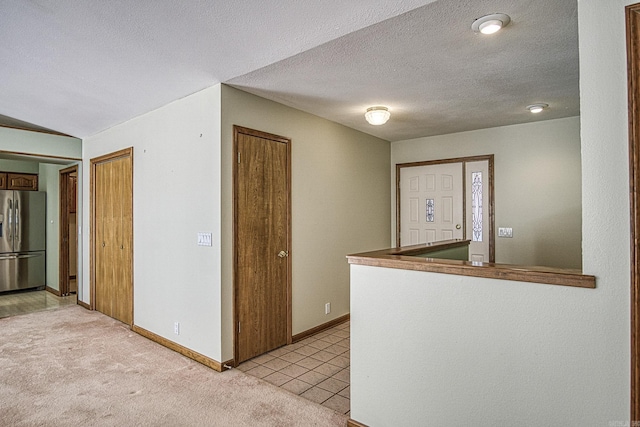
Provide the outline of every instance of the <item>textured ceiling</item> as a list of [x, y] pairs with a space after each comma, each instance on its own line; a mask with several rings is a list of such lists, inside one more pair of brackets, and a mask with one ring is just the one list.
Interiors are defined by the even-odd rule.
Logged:
[[[579, 90], [577, 5], [575, 0], [441, 0], [434, 3], [355, 32], [265, 68], [231, 80], [231, 85], [391, 141], [541, 120], [579, 115]], [[470, 28], [475, 18], [494, 12], [507, 13], [512, 23], [497, 34], [487, 36], [472, 32]], [[387, 125], [374, 127], [366, 123], [363, 115], [366, 108], [374, 105], [387, 105], [393, 113]], [[524, 108], [540, 101], [551, 107], [541, 114], [533, 115]]]
[[[0, 4], [0, 54], [0, 124], [3, 116], [78, 137], [89, 136], [220, 81], [389, 140], [395, 140], [544, 119], [578, 115], [577, 0], [407, 0], [393, 3], [386, 0], [313, 1], [195, 0], [96, 1], [64, 0], [3, 0]], [[495, 11], [510, 14], [513, 23], [499, 34], [483, 37], [469, 30], [473, 19]], [[363, 120], [364, 109], [378, 103], [391, 107], [392, 119], [384, 126], [372, 127]], [[523, 107], [534, 102], [547, 102], [552, 108], [536, 117], [526, 112]]]

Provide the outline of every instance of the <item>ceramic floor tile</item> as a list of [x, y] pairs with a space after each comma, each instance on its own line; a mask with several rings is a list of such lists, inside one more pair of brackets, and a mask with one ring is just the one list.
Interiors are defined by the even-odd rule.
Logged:
[[350, 332], [343, 330], [337, 330], [332, 333], [333, 337], [334, 336], [340, 337], [344, 339], [345, 338], [349, 338], [350, 334]]
[[336, 355], [340, 355], [350, 350], [340, 345], [332, 345], [328, 347], [323, 351], [329, 352]]
[[268, 354], [265, 354], [261, 355], [250, 360], [258, 364], [263, 364], [276, 358], [275, 357]]
[[291, 352], [280, 356], [280, 359], [287, 361], [291, 363], [294, 363], [305, 358], [306, 356], [296, 352]]
[[245, 372], [250, 370], [260, 365], [252, 361], [247, 361], [242, 363], [236, 368], [239, 370]]
[[332, 377], [345, 382], [349, 383], [350, 381], [350, 370], [348, 369], [343, 369], [342, 371], [336, 372], [338, 373], [332, 375]]
[[294, 351], [297, 353], [301, 354], [305, 356], [309, 356], [318, 352], [320, 350], [311, 347], [309, 346], [304, 346]]
[[318, 360], [308, 357], [306, 358], [301, 360], [295, 363], [298, 365], [311, 370], [324, 363]]
[[313, 369], [313, 371], [318, 372], [329, 377], [333, 376], [342, 370], [343, 368], [333, 365], [329, 363], [325, 363]]
[[318, 372], [312, 371], [310, 371], [300, 376], [297, 379], [313, 385], [315, 385], [327, 379], [329, 377]]
[[350, 331], [350, 321], [346, 321], [348, 322], [344, 322], [341, 324], [336, 326], [335, 328], [338, 329], [342, 330], [345, 329], [349, 329]]
[[254, 376], [258, 378], [263, 378], [275, 372], [271, 369], [267, 368], [263, 366], [258, 366], [254, 368], [245, 372], [248, 374]]
[[284, 368], [279, 371], [280, 372], [294, 378], [298, 377], [310, 371], [310, 370], [295, 364], [292, 364]]
[[350, 360], [342, 356], [335, 357], [337, 358], [332, 359], [328, 362], [327, 363], [343, 368], [350, 366]]
[[329, 331], [324, 331], [314, 335], [312, 336], [317, 339], [330, 335], [331, 335], [331, 330], [327, 330]]
[[305, 346], [310, 344], [311, 343], [316, 341], [318, 339], [313, 336], [311, 337], [309, 337], [299, 342], [301, 345]]
[[307, 346], [311, 347], [321, 350], [331, 345], [333, 345], [332, 344], [326, 341], [320, 339], [310, 344]]
[[327, 391], [316, 387], [312, 387], [300, 395], [300, 396], [317, 403], [322, 403], [333, 396], [333, 393]]
[[339, 395], [346, 398], [350, 399], [350, 386], [347, 387], [338, 393], [338, 395]]
[[328, 336], [321, 338], [321, 340], [334, 344], [344, 339], [343, 337], [334, 336], [332, 335], [328, 335]]
[[269, 382], [277, 386], [280, 386], [292, 380], [292, 378], [280, 372], [275, 372], [263, 378], [264, 380]]
[[16, 315], [34, 312], [54, 309], [72, 304], [77, 304], [77, 299], [75, 294], [63, 297], [58, 297], [48, 291], [42, 290], [21, 291], [14, 293], [0, 294], [0, 318]]
[[334, 378], [329, 378], [322, 382], [317, 384], [317, 388], [318, 387], [331, 392], [331, 393], [336, 394], [350, 385], [345, 382], [338, 380]]
[[337, 343], [336, 344], [336, 345], [340, 345], [345, 347], [350, 348], [350, 339], [348, 338], [342, 340]]
[[[290, 392], [330, 408], [335, 411], [349, 416], [350, 412], [350, 322], [346, 322], [307, 338], [294, 344], [282, 347], [243, 363], [237, 368], [246, 373], [263, 379]], [[0, 317], [2, 317], [2, 299], [0, 299]]]
[[279, 357], [292, 351], [288, 346], [284, 346], [270, 352], [268, 354], [272, 356]]
[[302, 344], [299, 342], [286, 346], [292, 351], [293, 351], [299, 348], [304, 347], [304, 344]]
[[290, 365], [291, 363], [285, 360], [278, 358], [276, 358], [264, 363], [262, 365], [275, 371], [278, 371]]
[[339, 395], [334, 395], [322, 403], [322, 405], [330, 408], [337, 412], [345, 414], [345, 413], [349, 412], [350, 408], [350, 401], [351, 400]]
[[292, 393], [299, 395], [312, 387], [312, 385], [298, 379], [294, 379], [284, 384], [280, 387]]
[[330, 352], [324, 351], [320, 351], [316, 353], [311, 355], [310, 357], [317, 360], [324, 362], [326, 362], [336, 357], [336, 354]]

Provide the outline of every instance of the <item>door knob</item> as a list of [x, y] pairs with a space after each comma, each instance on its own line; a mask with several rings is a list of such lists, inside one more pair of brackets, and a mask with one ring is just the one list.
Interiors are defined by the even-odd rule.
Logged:
[[288, 256], [288, 251], [283, 251], [285, 250], [278, 252], [278, 257], [283, 258]]
[[461, 227], [460, 223], [459, 225], [458, 223], [456, 226], [456, 229], [460, 229]]

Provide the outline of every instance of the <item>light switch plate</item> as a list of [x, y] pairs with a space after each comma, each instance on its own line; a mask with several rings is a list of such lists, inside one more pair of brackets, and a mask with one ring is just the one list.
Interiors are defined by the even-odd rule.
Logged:
[[212, 233], [208, 233], [198, 232], [197, 240], [197, 244], [200, 246], [212, 246]]
[[500, 227], [499, 226], [498, 233], [498, 237], [511, 238], [513, 237], [513, 233], [512, 228]]

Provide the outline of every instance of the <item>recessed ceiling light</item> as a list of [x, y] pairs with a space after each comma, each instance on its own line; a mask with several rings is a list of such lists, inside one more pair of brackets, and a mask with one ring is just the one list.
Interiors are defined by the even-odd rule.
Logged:
[[387, 107], [383, 106], [373, 106], [375, 107], [370, 107], [366, 110], [365, 117], [368, 123], [372, 125], [381, 125], [387, 122], [390, 117], [390, 113]]
[[548, 104], [542, 103], [536, 103], [538, 104], [533, 104], [526, 107], [526, 109], [535, 114], [542, 112], [544, 109], [548, 108]]
[[502, 28], [507, 26], [510, 22], [510, 18], [507, 14], [497, 13], [495, 14], [487, 15], [477, 19], [473, 22], [471, 27], [474, 32], [479, 32], [483, 34], [492, 34], [498, 31]]

